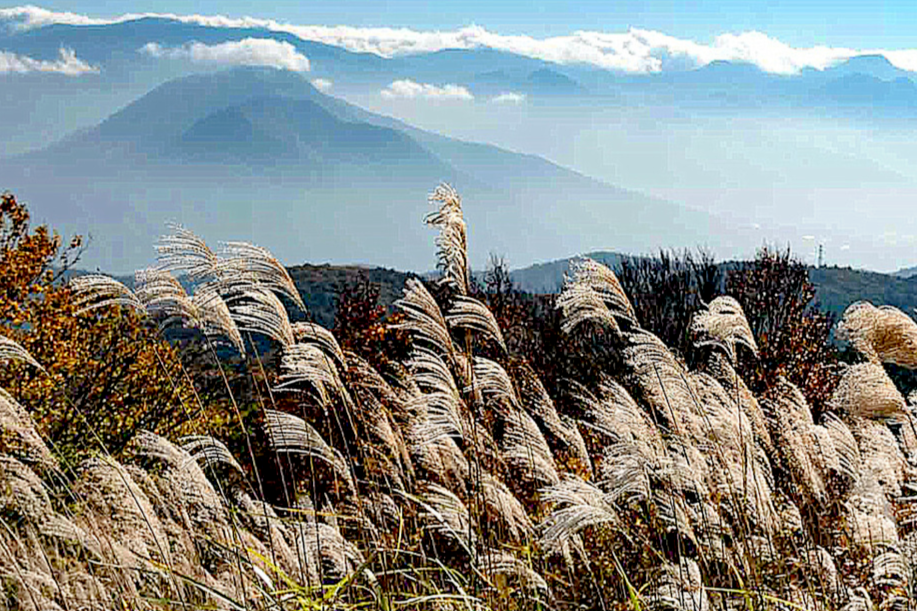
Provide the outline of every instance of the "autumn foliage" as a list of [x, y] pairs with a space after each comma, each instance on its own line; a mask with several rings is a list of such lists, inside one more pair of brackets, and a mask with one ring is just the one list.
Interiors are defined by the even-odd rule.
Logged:
[[31, 229], [29, 211], [11, 195], [4, 194], [0, 206], [0, 332], [15, 339], [45, 367], [45, 373], [23, 365], [0, 368], [0, 386], [13, 393], [28, 410], [45, 438], [52, 440], [58, 452], [67, 457], [102, 446], [116, 454], [139, 429], [162, 431], [180, 424], [187, 416], [184, 406], [190, 405], [188, 387], [183, 384], [177, 352], [158, 336], [156, 328], [130, 311], [109, 308], [78, 317], [73, 295], [61, 280], [81, 253], [82, 241], [77, 236], [64, 248], [60, 236], [42, 225]]

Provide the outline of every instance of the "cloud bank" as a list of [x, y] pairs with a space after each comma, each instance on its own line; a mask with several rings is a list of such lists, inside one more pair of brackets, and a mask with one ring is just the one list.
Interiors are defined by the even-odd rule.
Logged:
[[185, 59], [197, 63], [270, 67], [298, 72], [304, 72], [310, 70], [310, 63], [306, 56], [298, 52], [292, 44], [267, 38], [247, 38], [242, 40], [209, 45], [198, 42], [192, 42], [179, 47], [165, 48], [157, 43], [152, 42], [141, 47], [140, 52], [151, 57], [173, 59]]
[[467, 88], [453, 84], [447, 84], [443, 86], [438, 86], [430, 84], [420, 83], [405, 79], [392, 82], [389, 86], [381, 91], [381, 95], [388, 99], [400, 98], [411, 99], [446, 100], [472, 100], [475, 98]]
[[108, 19], [101, 19], [73, 13], [59, 13], [33, 6], [0, 9], [0, 18], [16, 28], [28, 29], [56, 23], [75, 25], [92, 25], [123, 22], [145, 17], [154, 17], [217, 28], [257, 28], [294, 35], [304, 40], [320, 42], [353, 51], [373, 53], [385, 57], [458, 49], [488, 48], [560, 64], [586, 64], [606, 69], [634, 73], [653, 73], [671, 69], [702, 66], [716, 60], [749, 62], [768, 72], [778, 74], [794, 74], [805, 68], [823, 69], [858, 54], [881, 54], [900, 69], [917, 71], [917, 49], [893, 50], [832, 47], [793, 47], [761, 32], [723, 33], [708, 45], [654, 31], [632, 28], [625, 32], [578, 31], [568, 35], [540, 38], [523, 35], [502, 35], [476, 25], [449, 31], [420, 31], [404, 28], [370, 28], [342, 26], [299, 25], [252, 17], [233, 18], [220, 15], [128, 14]]
[[526, 100], [526, 96], [527, 95], [513, 92], [504, 92], [492, 98], [491, 101], [500, 104], [513, 104], [517, 105], [522, 103]]
[[71, 49], [60, 48], [59, 58], [53, 61], [41, 60], [8, 52], [0, 51], [0, 74], [14, 73], [23, 74], [36, 72], [61, 74], [68, 76], [78, 76], [91, 73], [98, 73], [99, 69], [77, 58], [75, 52]]

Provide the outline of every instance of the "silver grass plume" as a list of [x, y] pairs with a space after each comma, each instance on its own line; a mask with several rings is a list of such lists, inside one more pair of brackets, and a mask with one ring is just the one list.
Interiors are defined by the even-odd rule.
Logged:
[[726, 296], [721, 296], [713, 300], [706, 309], [696, 314], [692, 320], [690, 330], [696, 346], [716, 346], [723, 349], [732, 363], [736, 362], [736, 346], [740, 345], [745, 347], [757, 356], [758, 350], [755, 340], [742, 308], [734, 298]]
[[312, 388], [324, 406], [331, 400], [327, 390], [333, 390], [343, 395], [346, 391], [334, 364], [321, 348], [314, 344], [292, 344], [283, 349], [280, 365], [281, 373], [278, 384], [274, 389], [278, 391], [291, 390], [298, 385], [307, 384]]
[[830, 407], [837, 411], [842, 411], [855, 416], [872, 419], [886, 419], [905, 414], [907, 408], [905, 400], [881, 365], [871, 362], [867, 362], [854, 365], [846, 369], [829, 402]]
[[420, 281], [415, 279], [406, 280], [404, 296], [395, 302], [395, 306], [403, 312], [406, 318], [405, 322], [394, 326], [394, 328], [405, 329], [413, 335], [415, 340], [420, 340], [455, 362], [455, 349], [445, 320], [437, 303]]
[[832, 413], [828, 412], [824, 414], [822, 426], [826, 429], [832, 440], [838, 459], [838, 467], [840, 472], [845, 475], [854, 483], [859, 479], [862, 464], [862, 460], [856, 440], [852, 433], [845, 423]]
[[45, 370], [29, 353], [27, 350], [18, 343], [10, 338], [0, 335], [0, 361], [17, 361], [26, 363], [44, 372]]
[[567, 416], [561, 417], [557, 411], [553, 401], [541, 381], [528, 363], [523, 363], [515, 368], [516, 378], [518, 385], [518, 394], [523, 408], [545, 432], [549, 442], [561, 447], [555, 449], [566, 454], [577, 461], [588, 473], [592, 474], [592, 463], [582, 435], [575, 421]]
[[148, 313], [144, 304], [132, 290], [122, 283], [108, 276], [97, 274], [89, 274], [71, 279], [69, 285], [75, 296], [75, 304], [78, 308], [77, 315], [82, 314], [95, 309], [115, 305], [130, 307], [143, 314]]
[[578, 535], [585, 528], [607, 525], [614, 525], [619, 523], [618, 509], [612, 500], [608, 499], [603, 491], [597, 487], [576, 477], [568, 475], [558, 482], [541, 490], [542, 502], [554, 506], [540, 526], [542, 545], [547, 553], [567, 556], [570, 549], [579, 549]]
[[414, 380], [418, 387], [426, 392], [447, 394], [459, 399], [461, 396], [452, 374], [447, 365], [437, 353], [423, 346], [418, 346], [413, 349], [408, 365], [411, 371]]
[[597, 291], [589, 286], [576, 284], [572, 284], [565, 287], [556, 302], [556, 307], [562, 310], [561, 330], [568, 335], [585, 323], [590, 322], [609, 328], [616, 333], [620, 331], [617, 321]]
[[172, 233], [161, 237], [155, 246], [158, 254], [159, 267], [164, 270], [182, 272], [188, 275], [189, 279], [195, 282], [199, 282], [215, 278], [219, 272], [219, 258], [209, 247], [204, 240], [189, 230], [178, 224], [169, 224], [168, 226]]
[[650, 583], [650, 588], [646, 591], [646, 596], [649, 602], [647, 606], [651, 611], [706, 611], [711, 608], [697, 563], [689, 558], [682, 558], [679, 564], [674, 564], [667, 562], [659, 568], [658, 573]]
[[557, 483], [559, 478], [551, 451], [542, 433], [533, 419], [525, 412], [520, 409], [514, 409], [512, 413], [506, 416], [503, 436], [499, 445], [503, 459], [511, 470], [514, 477], [522, 481], [533, 481], [536, 488]]
[[216, 291], [231, 302], [242, 293], [252, 290], [273, 291], [286, 295], [304, 311], [306, 307], [286, 269], [264, 248], [242, 242], [223, 243], [219, 255], [210, 249], [203, 239], [181, 226], [173, 224], [169, 226], [173, 233], [160, 238], [156, 245], [160, 269], [186, 273], [193, 282], [203, 283], [207, 291]]
[[348, 491], [353, 492], [355, 488], [352, 476], [342, 455], [326, 443], [319, 433], [301, 418], [290, 414], [271, 409], [265, 409], [265, 426], [272, 449], [278, 453], [297, 454], [323, 461], [331, 466], [336, 476], [345, 483]]
[[331, 331], [315, 323], [297, 322], [291, 324], [295, 341], [299, 343], [313, 343], [320, 347], [326, 354], [334, 360], [336, 365], [342, 370], [346, 368], [347, 364], [347, 360], [338, 342]]
[[658, 429], [626, 390], [611, 378], [603, 376], [597, 388], [597, 394], [593, 394], [584, 386], [572, 381], [571, 398], [576, 402], [582, 413], [581, 422], [587, 428], [599, 434], [614, 443], [620, 442], [637, 444], [641, 449], [641, 453], [648, 457], [661, 455], [664, 451], [664, 444]]
[[589, 258], [584, 257], [571, 263], [571, 275], [566, 278], [571, 284], [579, 286], [586, 286], [593, 289], [607, 306], [614, 316], [627, 321], [633, 324], [637, 324], [636, 316], [632, 305], [613, 271], [608, 267]]
[[454, 329], [466, 329], [475, 331], [483, 334], [496, 342], [505, 353], [507, 350], [501, 330], [492, 312], [481, 301], [460, 294], [455, 300], [453, 306], [445, 315], [446, 322]]
[[244, 290], [231, 303], [230, 310], [240, 332], [256, 333], [267, 336], [287, 348], [295, 344], [295, 335], [286, 310], [279, 298], [272, 292], [268, 290]]
[[295, 284], [284, 266], [265, 248], [244, 242], [227, 242], [221, 244], [220, 274], [232, 285], [240, 282], [243, 287], [250, 286], [283, 294], [295, 303], [303, 312], [307, 309]]
[[466, 225], [464, 221], [460, 195], [450, 185], [443, 183], [437, 187], [429, 197], [429, 202], [439, 208], [425, 217], [425, 222], [440, 229], [440, 234], [436, 240], [438, 251], [439, 266], [443, 274], [443, 282], [452, 286], [461, 295], [468, 295], [470, 282], [467, 249]]
[[199, 329], [208, 337], [223, 336], [244, 356], [244, 342], [225, 302], [218, 293], [199, 290], [193, 297], [189, 297], [184, 288], [170, 272], [153, 268], [135, 272], [136, 296], [146, 306], [146, 312], [152, 317], [163, 318], [159, 328], [166, 327], [174, 321], [186, 322]]
[[179, 441], [180, 447], [186, 452], [206, 470], [221, 465], [225, 465], [240, 473], [244, 473], [241, 466], [222, 442], [208, 435], [190, 435], [182, 437]]
[[420, 496], [413, 499], [421, 505], [423, 510], [421, 514], [427, 526], [431, 530], [455, 541], [467, 552], [471, 554], [476, 542], [476, 532], [470, 528], [471, 520], [467, 507], [456, 495], [444, 487], [431, 483], [426, 483]]
[[860, 301], [851, 305], [846, 309], [838, 326], [837, 335], [839, 339], [848, 341], [861, 353], [874, 363], [893, 363], [906, 368], [913, 369], [917, 368], [917, 324], [903, 312], [891, 306], [882, 306], [877, 308], [868, 302]]
[[504, 529], [503, 533], [514, 543], [522, 543], [532, 531], [533, 527], [524, 507], [520, 501], [516, 498], [505, 484], [489, 473], [484, 473], [482, 483], [482, 494], [484, 505], [490, 519], [500, 523]]
[[522, 588], [530, 599], [539, 600], [544, 603], [549, 595], [549, 588], [543, 577], [523, 561], [510, 553], [502, 550], [491, 550], [484, 551], [478, 558], [478, 566], [492, 575], [503, 575], [517, 579]]
[[473, 364], [474, 374], [473, 383], [484, 397], [496, 399], [507, 402], [513, 411], [519, 411], [521, 407], [512, 381], [505, 369], [498, 363], [484, 357], [476, 357]]

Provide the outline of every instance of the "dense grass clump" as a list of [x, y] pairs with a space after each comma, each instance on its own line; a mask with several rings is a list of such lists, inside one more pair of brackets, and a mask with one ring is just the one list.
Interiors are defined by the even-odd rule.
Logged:
[[[407, 278], [393, 313], [379, 306], [379, 289], [364, 280], [339, 287], [334, 326], [315, 323], [288, 271], [263, 248], [233, 241], [213, 249], [190, 230], [177, 226], [158, 243], [156, 265], [138, 273], [132, 287], [98, 274], [62, 282], [53, 272], [72, 265], [81, 243], [63, 251], [45, 228], [29, 229], [27, 211], [11, 197], [3, 197], [0, 280], [0, 573], [5, 608], [446, 609], [906, 609], [914, 593], [914, 496], [917, 435], [912, 409], [884, 368], [893, 365], [897, 380], [917, 364], [917, 324], [898, 310], [854, 303], [838, 325], [815, 308], [805, 269], [787, 253], [762, 249], [755, 261], [720, 270], [708, 255], [670, 255], [625, 265], [620, 276], [600, 263], [582, 258], [571, 268], [560, 296], [527, 295], [515, 290], [500, 259], [478, 280], [470, 273], [461, 198], [445, 184], [433, 191], [427, 223], [437, 231], [438, 278]], [[832, 347], [832, 333], [850, 343], [845, 359]]]

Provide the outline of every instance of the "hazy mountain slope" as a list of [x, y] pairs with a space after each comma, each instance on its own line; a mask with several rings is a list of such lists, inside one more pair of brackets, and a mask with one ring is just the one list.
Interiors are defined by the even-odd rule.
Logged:
[[0, 183], [28, 201], [39, 217], [68, 232], [92, 233], [95, 246], [87, 255], [89, 263], [120, 273], [149, 263], [152, 243], [168, 219], [184, 223], [214, 242], [230, 235], [264, 244], [286, 261], [371, 262], [410, 270], [429, 258], [428, 231], [420, 221], [428, 210], [426, 194], [442, 179], [456, 184], [465, 198], [473, 264], [481, 266], [493, 250], [518, 263], [608, 245], [635, 250], [666, 245], [689, 246], [699, 234], [740, 238], [708, 215], [609, 186], [531, 156], [520, 155], [489, 146], [464, 143], [415, 130], [321, 94], [302, 76], [269, 70], [239, 69], [216, 74], [185, 77], [161, 86], [98, 125], [39, 152], [6, 161], [0, 169]]

